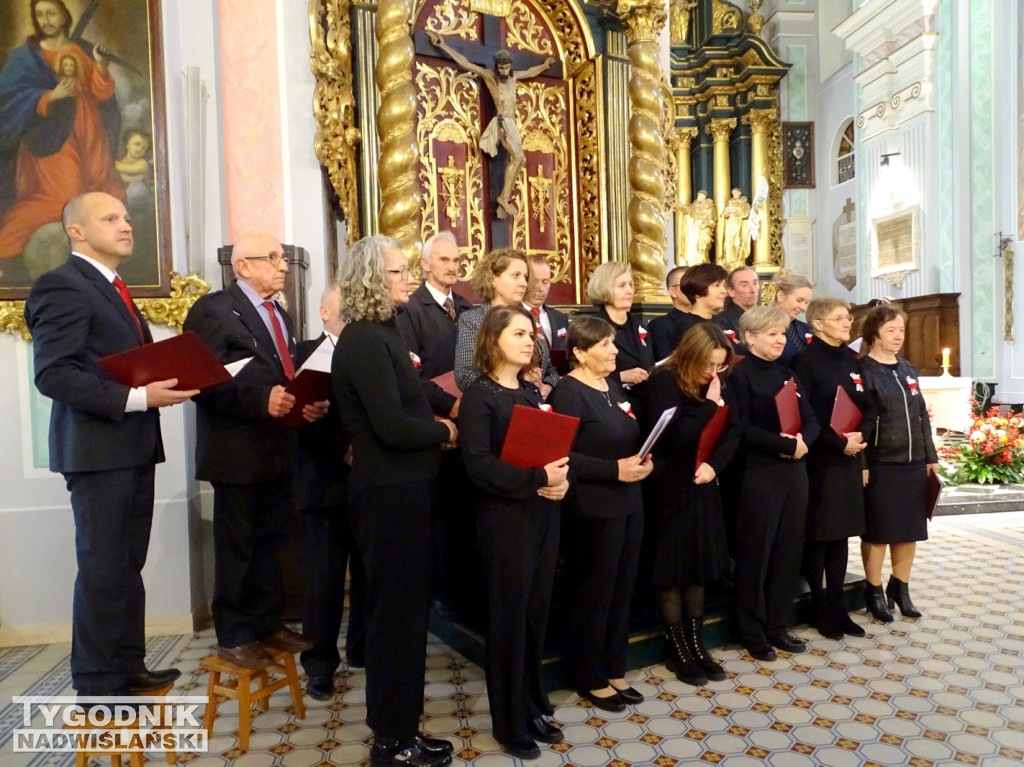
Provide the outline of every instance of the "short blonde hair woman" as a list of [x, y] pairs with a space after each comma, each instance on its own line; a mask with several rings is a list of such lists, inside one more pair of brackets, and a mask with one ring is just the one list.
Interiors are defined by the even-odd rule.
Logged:
[[810, 326], [798, 318], [806, 309], [813, 295], [813, 285], [805, 276], [782, 269], [778, 272], [773, 280], [776, 286], [775, 301], [774, 305], [786, 314], [792, 322], [788, 327], [786, 334], [787, 342], [786, 347], [779, 361], [791, 368], [795, 366], [797, 358], [811, 341], [812, 333]]
[[591, 275], [587, 286], [588, 296], [592, 304], [599, 308], [599, 315], [615, 328], [615, 344], [619, 351], [616, 361], [616, 369], [611, 378], [627, 389], [627, 396], [635, 407], [639, 406], [639, 389], [634, 389], [647, 380], [649, 372], [654, 365], [653, 340], [649, 343], [647, 339], [647, 330], [642, 323], [630, 315], [634, 294], [634, 280], [630, 267], [625, 262], [611, 261], [600, 265]]

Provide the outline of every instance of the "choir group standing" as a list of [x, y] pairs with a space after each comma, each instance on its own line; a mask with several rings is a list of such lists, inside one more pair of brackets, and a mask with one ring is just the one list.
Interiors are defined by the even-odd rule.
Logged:
[[[668, 649], [667, 667], [694, 686], [726, 677], [703, 641], [704, 592], [712, 582], [734, 578], [740, 641], [754, 659], [773, 660], [776, 649], [800, 653], [805, 644], [787, 631], [787, 620], [801, 574], [810, 582], [816, 628], [825, 636], [864, 635], [842, 604], [849, 537], [860, 536], [867, 578], [866, 605], [876, 620], [891, 621], [894, 603], [905, 616], [918, 616], [907, 591], [915, 543], [926, 538], [925, 484], [937, 461], [915, 368], [898, 355], [904, 339], [904, 314], [889, 304], [872, 309], [862, 326], [864, 356], [850, 351], [850, 304], [831, 298], [811, 300], [811, 283], [795, 274], [781, 278], [773, 306], [757, 306], [757, 275], [743, 266], [730, 274], [711, 264], [670, 271], [667, 282], [674, 309], [647, 329], [631, 315], [634, 280], [627, 264], [610, 261], [593, 271], [587, 293], [599, 312], [574, 318], [566, 329], [543, 303], [551, 273], [546, 265], [514, 249], [491, 252], [477, 264], [472, 282], [487, 303], [458, 313], [448, 303], [455, 278], [418, 289], [451, 322], [446, 346], [463, 396], [433, 409], [419, 371], [428, 353], [410, 349], [408, 266], [396, 241], [377, 235], [355, 244], [339, 278], [346, 326], [338, 339], [333, 366], [335, 401], [353, 442], [348, 511], [366, 575], [364, 609], [368, 723], [375, 735], [373, 764], [445, 765], [451, 761], [451, 745], [419, 735], [431, 562], [431, 521], [442, 450], [457, 445], [473, 491], [477, 547], [483, 564], [488, 610], [486, 676], [494, 736], [510, 755], [537, 758], [538, 742], [560, 742], [540, 670], [557, 556], [563, 551], [569, 598], [571, 676], [580, 693], [599, 708], [618, 712], [644, 698], [625, 681], [629, 609], [646, 534]], [[580, 419], [570, 454], [539, 468], [518, 468], [500, 458], [513, 409], [544, 407]], [[856, 430], [838, 435], [829, 425], [838, 387], [845, 391], [864, 416]], [[783, 434], [774, 397], [792, 377], [797, 387], [801, 426]], [[727, 404], [728, 422], [710, 453], [697, 465], [698, 444], [708, 422]], [[677, 413], [650, 455], [637, 455], [643, 438], [661, 413], [672, 406]], [[563, 343], [573, 370], [559, 380], [551, 362], [550, 349]], [[894, 572], [883, 594], [881, 570], [888, 545]], [[427, 247], [423, 269], [437, 271]]]

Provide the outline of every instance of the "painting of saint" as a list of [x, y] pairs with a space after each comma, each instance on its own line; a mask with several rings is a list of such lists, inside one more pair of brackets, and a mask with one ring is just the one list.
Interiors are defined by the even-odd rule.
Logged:
[[[162, 84], [154, 73], [150, 28], [158, 19], [156, 0], [9, 0], [0, 9], [0, 145], [0, 298], [21, 298], [36, 277], [65, 261], [69, 249], [59, 220], [65, 201], [85, 191], [103, 191], [125, 202], [135, 226], [135, 254], [122, 271], [127, 283], [159, 293], [169, 268], [169, 253], [162, 252], [158, 228], [158, 208], [148, 156], [152, 135], [162, 135], [162, 126], [154, 115], [154, 84], [162, 101]], [[150, 183], [142, 190], [132, 184], [145, 178]], [[122, 173], [122, 166], [136, 172]]]

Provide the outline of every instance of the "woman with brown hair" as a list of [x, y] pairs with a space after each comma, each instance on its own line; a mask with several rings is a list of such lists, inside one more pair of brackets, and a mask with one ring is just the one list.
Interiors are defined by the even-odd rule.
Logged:
[[722, 381], [733, 360], [733, 345], [723, 331], [712, 323], [701, 322], [688, 330], [666, 362], [655, 370], [644, 389], [645, 412], [652, 424], [666, 408], [677, 407], [675, 417], [654, 447], [655, 471], [650, 481], [651, 518], [656, 527], [654, 573], [669, 652], [667, 666], [680, 680], [697, 686], [725, 679], [725, 672], [706, 649], [703, 639], [704, 583], [721, 579], [730, 569], [725, 525], [717, 478], [735, 453], [740, 431], [727, 425], [707, 460], [696, 466], [700, 435], [721, 406], [732, 399]]
[[[937, 454], [933, 443], [927, 406], [919, 389], [917, 368], [898, 354], [904, 344], [906, 316], [898, 306], [884, 304], [871, 309], [862, 326], [863, 349], [867, 350], [861, 361], [865, 386], [877, 412], [874, 434], [868, 437], [865, 505], [866, 527], [861, 546], [866, 578], [865, 597], [868, 610], [875, 619], [885, 622], [893, 621], [891, 609], [895, 603], [904, 617], [921, 617], [920, 613], [911, 601], [908, 584], [918, 541], [927, 540], [927, 477], [938, 470]], [[883, 594], [881, 583], [886, 548], [890, 551], [892, 574]]]
[[569, 641], [572, 679], [580, 694], [598, 708], [615, 712], [623, 710], [626, 703], [639, 704], [644, 698], [625, 681], [630, 600], [635, 582], [643, 530], [643, 505], [639, 481], [651, 474], [652, 462], [636, 454], [642, 445], [639, 425], [620, 386], [610, 378], [617, 354], [612, 326], [600, 317], [578, 316], [568, 325], [567, 352], [574, 367], [550, 396], [554, 411], [579, 418], [580, 423], [570, 456], [572, 488], [564, 503], [566, 569], [570, 586], [569, 623], [572, 629]]
[[488, 604], [488, 622], [485, 670], [494, 737], [511, 755], [530, 760], [540, 755], [536, 741], [559, 743], [563, 734], [544, 717], [554, 713], [546, 694], [540, 667], [559, 542], [559, 502], [568, 489], [568, 456], [538, 468], [519, 468], [500, 459], [514, 407], [540, 407], [539, 390], [521, 377], [521, 371], [537, 361], [534, 319], [519, 305], [494, 307], [486, 314], [476, 336], [475, 367], [483, 373], [465, 389], [460, 406], [460, 442], [467, 473], [474, 487], [477, 541], [484, 567]]
[[696, 324], [710, 320], [723, 310], [728, 296], [727, 280], [728, 272], [720, 266], [711, 263], [697, 265], [689, 268], [680, 281], [679, 290], [691, 304], [691, 310], [682, 316], [676, 325], [673, 341], [673, 349], [688, 330]]

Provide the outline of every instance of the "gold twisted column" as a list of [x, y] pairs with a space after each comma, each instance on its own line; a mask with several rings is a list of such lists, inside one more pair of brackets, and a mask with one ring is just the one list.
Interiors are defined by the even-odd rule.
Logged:
[[672, 148], [675, 153], [677, 180], [676, 185], [676, 196], [674, 218], [674, 234], [675, 256], [674, 261], [677, 266], [685, 265], [687, 208], [691, 201], [691, 190], [692, 184], [690, 154], [692, 140], [697, 134], [697, 127], [684, 127], [674, 129]]
[[714, 199], [716, 204], [717, 218], [715, 244], [715, 262], [721, 264], [723, 260], [724, 226], [725, 220], [722, 213], [731, 195], [731, 176], [729, 146], [730, 133], [737, 127], [737, 118], [723, 118], [713, 119], [705, 129], [713, 138]]
[[773, 178], [769, 168], [769, 135], [779, 120], [778, 110], [774, 109], [751, 110], [742, 120], [750, 125], [752, 137], [751, 189], [756, 189], [760, 178], [764, 177], [769, 183], [769, 199], [762, 210], [758, 210], [759, 218], [759, 227], [756, 241], [754, 245], [754, 267], [758, 269], [778, 267], [772, 258], [770, 218], [769, 214], [773, 198], [779, 194], [778, 180]]
[[637, 300], [664, 300], [664, 239], [665, 217], [664, 208], [665, 186], [663, 175], [665, 148], [662, 133], [664, 106], [658, 37], [666, 21], [665, 5], [661, 0], [618, 0], [617, 12], [627, 34], [630, 65], [629, 95], [631, 112], [628, 134], [631, 148], [629, 171], [630, 197], [627, 211], [631, 233], [626, 255], [634, 274]]
[[397, 239], [412, 264], [416, 262], [420, 247], [420, 218], [423, 201], [418, 182], [419, 154], [415, 136], [416, 98], [412, 78], [412, 68], [415, 52], [409, 26], [414, 0], [381, 0], [375, 20], [375, 35], [378, 42], [379, 55], [375, 75], [381, 101], [377, 114], [377, 130], [381, 152], [378, 170], [378, 180], [381, 188], [380, 231]]

